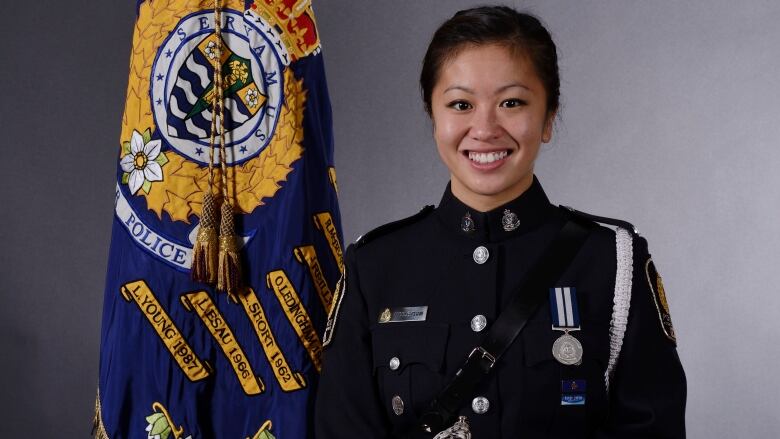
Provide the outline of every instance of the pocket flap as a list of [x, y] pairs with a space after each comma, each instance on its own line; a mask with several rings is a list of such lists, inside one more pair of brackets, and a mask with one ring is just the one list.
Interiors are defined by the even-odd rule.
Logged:
[[390, 360], [396, 356], [400, 362], [396, 371], [400, 373], [406, 366], [417, 363], [426, 365], [432, 371], [441, 372], [449, 333], [449, 326], [444, 324], [396, 323], [378, 325], [371, 329], [372, 339], [373, 361], [374, 368], [390, 367]]

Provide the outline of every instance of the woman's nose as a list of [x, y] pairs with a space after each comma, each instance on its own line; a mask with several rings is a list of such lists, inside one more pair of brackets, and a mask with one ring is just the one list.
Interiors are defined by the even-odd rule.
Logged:
[[471, 137], [476, 140], [483, 141], [497, 138], [501, 130], [494, 108], [483, 107], [474, 112], [474, 116], [471, 121], [472, 123], [470, 131]]

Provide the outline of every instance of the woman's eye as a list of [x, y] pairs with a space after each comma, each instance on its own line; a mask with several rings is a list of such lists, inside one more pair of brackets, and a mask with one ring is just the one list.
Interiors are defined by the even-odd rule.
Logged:
[[501, 106], [507, 108], [514, 108], [526, 105], [526, 102], [520, 99], [507, 99], [507, 100], [502, 101]]
[[454, 101], [447, 105], [457, 111], [465, 111], [469, 109], [471, 109], [471, 105], [467, 102], [463, 101]]

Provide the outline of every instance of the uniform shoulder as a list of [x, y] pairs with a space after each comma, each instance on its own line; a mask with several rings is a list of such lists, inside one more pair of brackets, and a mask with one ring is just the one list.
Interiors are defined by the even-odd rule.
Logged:
[[359, 248], [380, 237], [387, 235], [416, 223], [428, 216], [434, 210], [434, 206], [430, 205], [427, 205], [414, 215], [382, 225], [362, 235], [355, 241], [354, 246]]
[[580, 211], [568, 206], [560, 206], [565, 210], [576, 218], [592, 223], [603, 224], [614, 226], [627, 230], [635, 237], [639, 237], [638, 229], [631, 223], [624, 220], [618, 219], [595, 215]]

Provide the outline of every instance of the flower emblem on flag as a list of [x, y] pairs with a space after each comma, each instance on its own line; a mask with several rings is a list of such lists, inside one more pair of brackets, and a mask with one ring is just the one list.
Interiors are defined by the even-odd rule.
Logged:
[[215, 60], [218, 56], [218, 50], [217, 45], [215, 41], [210, 41], [207, 45], [205, 49], [205, 52], [207, 56], [210, 60]]
[[141, 187], [148, 195], [152, 182], [163, 180], [162, 166], [167, 163], [167, 158], [161, 151], [161, 143], [159, 139], [152, 140], [150, 131], [146, 130], [143, 135], [134, 129], [129, 142], [123, 142], [123, 155], [120, 161], [120, 165], [123, 172], [122, 182], [129, 185], [130, 193], [135, 195]]
[[246, 93], [246, 99], [248, 106], [253, 107], [257, 106], [258, 102], [258, 94], [257, 90], [253, 89], [248, 89]]

